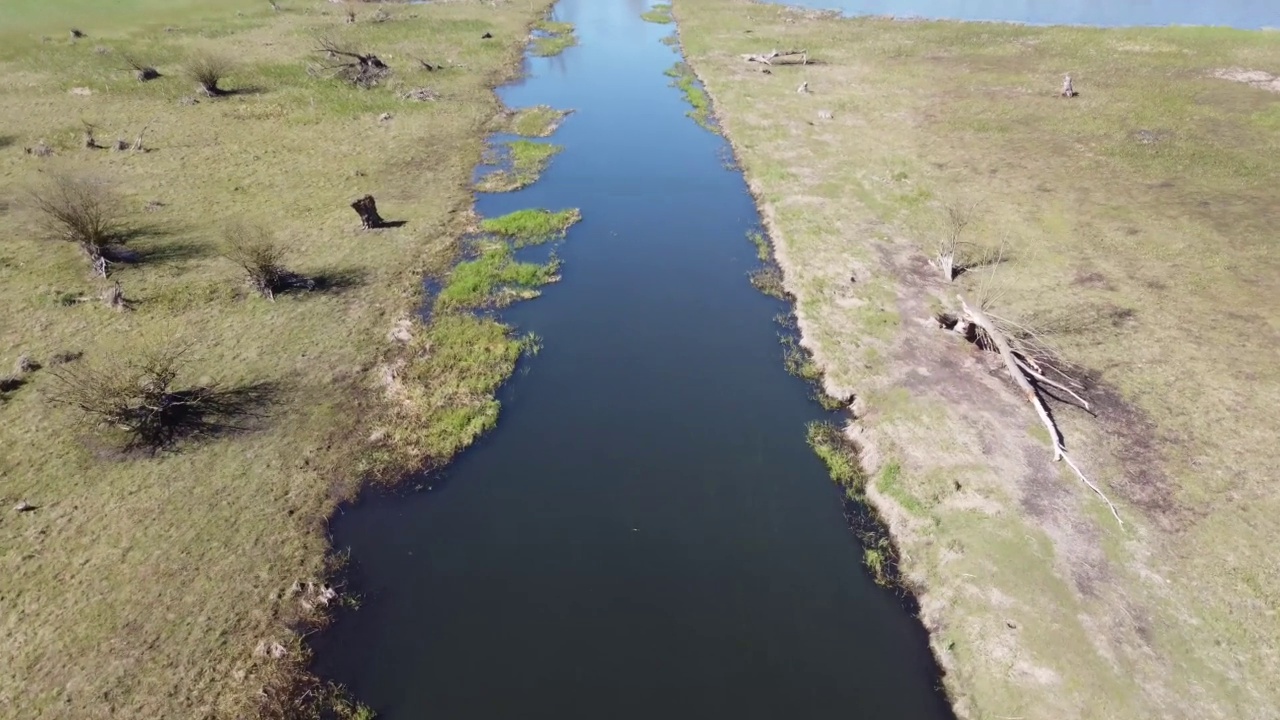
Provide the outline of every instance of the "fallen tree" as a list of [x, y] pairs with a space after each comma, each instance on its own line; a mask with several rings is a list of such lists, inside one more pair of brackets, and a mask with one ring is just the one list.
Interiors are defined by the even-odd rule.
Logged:
[[391, 73], [391, 69], [379, 58], [374, 54], [361, 52], [355, 49], [342, 45], [331, 39], [322, 37], [318, 39], [319, 46], [318, 51], [325, 54], [334, 63], [323, 67], [334, 77], [339, 77], [359, 87], [368, 88], [376, 86]]
[[[1083, 389], [1082, 385], [1054, 365], [1044, 351], [1020, 340], [1010, 329], [1014, 324], [985, 311], [980, 304], [968, 302], [963, 294], [957, 294], [964, 315], [958, 322], [956, 330], [967, 335], [972, 334], [978, 344], [999, 354], [1012, 381], [1035, 410], [1041, 422], [1048, 432], [1053, 447], [1054, 461], [1065, 461], [1078, 478], [1105, 502], [1122, 528], [1124, 524], [1115, 506], [1096, 484], [1091, 481], [1066, 453], [1063, 437], [1043, 397], [1043, 388], [1049, 388], [1068, 394], [1086, 409], [1090, 409], [1089, 403], [1075, 391]], [[1052, 372], [1061, 380], [1052, 380], [1047, 376]]]
[[[775, 49], [770, 52], [763, 54], [743, 54], [741, 57], [748, 62], [754, 62], [768, 65], [781, 64], [785, 63], [790, 64], [809, 64], [809, 60], [807, 54], [807, 50], [802, 49], [798, 50], [788, 50], [782, 51]], [[799, 61], [794, 60], [798, 55]]]

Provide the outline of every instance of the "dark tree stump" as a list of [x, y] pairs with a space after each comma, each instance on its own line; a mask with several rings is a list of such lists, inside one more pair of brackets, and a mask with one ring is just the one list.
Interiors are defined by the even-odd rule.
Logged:
[[362, 224], [365, 229], [376, 229], [382, 227], [386, 224], [378, 213], [375, 200], [372, 195], [367, 195], [352, 203], [352, 208], [359, 214]]

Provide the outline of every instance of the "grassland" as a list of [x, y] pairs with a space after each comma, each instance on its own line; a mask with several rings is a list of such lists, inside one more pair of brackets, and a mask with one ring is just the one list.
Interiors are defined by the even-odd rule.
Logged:
[[[970, 718], [1213, 718], [1274, 716], [1280, 698], [1274, 678], [1280, 670], [1280, 568], [1271, 547], [1280, 535], [1280, 498], [1273, 481], [1280, 463], [1272, 414], [1280, 399], [1277, 235], [1280, 231], [1280, 94], [1220, 77], [1230, 68], [1277, 73], [1280, 49], [1273, 33], [1191, 28], [1113, 30], [853, 19], [732, 0], [675, 3], [686, 59], [704, 82], [763, 212], [804, 336], [832, 397], [857, 397], [851, 436], [861, 446], [867, 496], [894, 530], [904, 574], [920, 593], [922, 614], [959, 715]], [[984, 298], [992, 311], [1032, 328], [1085, 379], [1094, 414], [1054, 403], [1070, 453], [1120, 508], [1123, 530], [1095, 495], [1051, 458], [1047, 435], [989, 355], [937, 327], [935, 315], [957, 310], [957, 291]], [[951, 228], [946, 208], [971, 208], [965, 251], [1001, 260], [945, 282], [930, 260]], [[804, 47], [815, 64], [762, 66], [741, 55]], [[1069, 71], [1080, 96], [1065, 100], [1056, 91]]]
[[[0, 401], [0, 565], [4, 642], [0, 650], [0, 718], [253, 717], [263, 685], [306, 663], [298, 632], [323, 617], [301, 606], [328, 571], [325, 523], [335, 504], [351, 497], [361, 479], [449, 458], [497, 419], [493, 391], [532, 343], [493, 320], [441, 307], [426, 327], [414, 319], [425, 274], [446, 274], [459, 250], [457, 239], [472, 225], [470, 180], [488, 129], [504, 115], [490, 89], [516, 72], [530, 25], [550, 3], [353, 6], [358, 21], [347, 25], [342, 6], [279, 0], [280, 12], [256, 0], [101, 3], [7, 1], [0, 27], [0, 303], [0, 375], [23, 354], [43, 364]], [[267, 383], [278, 389], [267, 415], [249, 431], [185, 444], [153, 456], [123, 456], [84, 427], [74, 409], [53, 403], [57, 362], [108, 364], [147, 347], [189, 346], [182, 382]], [[97, 280], [73, 245], [43, 240], [27, 191], [57, 172], [99, 178], [122, 198], [142, 263], [113, 267], [110, 281]], [[223, 227], [234, 220], [268, 227], [295, 271], [313, 277], [342, 278], [320, 290], [259, 298], [217, 249]], [[327, 76], [314, 37], [321, 33], [380, 56], [393, 70], [377, 87], [363, 90]], [[222, 97], [199, 97], [181, 71], [187, 57], [208, 50], [235, 60]], [[348, 203], [367, 192], [376, 196], [382, 216], [403, 225], [364, 232]], [[145, 125], [145, 152], [84, 148], [82, 124], [93, 123], [100, 142], [134, 138]], [[134, 309], [121, 313], [96, 300], [110, 282], [118, 282]], [[160, 79], [136, 82], [125, 55], [157, 67]], [[440, 96], [434, 103], [404, 100], [400, 93], [425, 86]], [[46, 158], [22, 152], [43, 139], [54, 152]], [[417, 56], [449, 66], [432, 74], [418, 68]], [[37, 509], [11, 512], [20, 499]], [[391, 19], [369, 21], [379, 9]], [[69, 39], [71, 26], [88, 37]]]
[[540, 57], [549, 57], [558, 55], [568, 48], [576, 45], [577, 41], [572, 23], [544, 19], [537, 22], [534, 27], [537, 32], [533, 38], [531, 53]]
[[671, 24], [674, 20], [672, 13], [672, 8], [670, 4], [660, 4], [653, 5], [649, 10], [643, 12], [641, 16], [645, 21], [657, 24]]

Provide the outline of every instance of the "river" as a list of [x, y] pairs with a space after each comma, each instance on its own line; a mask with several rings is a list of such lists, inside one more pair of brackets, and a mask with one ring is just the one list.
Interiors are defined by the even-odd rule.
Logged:
[[575, 23], [581, 44], [552, 59], [530, 58], [527, 79], [499, 90], [510, 107], [544, 104], [576, 110], [551, 140], [566, 146], [539, 182], [518, 193], [479, 196], [477, 209], [487, 217], [529, 206], [582, 208], [583, 219], [557, 247], [564, 277], [540, 298], [502, 311], [503, 319], [542, 338], [543, 346], [502, 389], [500, 426], [450, 466], [444, 476], [408, 482], [415, 491], [366, 498], [334, 519], [334, 545], [352, 550], [352, 582], [365, 601], [316, 641], [318, 673], [346, 684], [385, 718], [815, 718], [920, 720], [951, 717], [923, 630], [897, 597], [871, 582], [843, 513], [843, 496], [805, 442], [805, 422], [826, 417], [803, 382], [785, 373], [776, 316], [788, 309], [752, 288], [746, 274], [759, 264], [746, 233], [760, 222], [741, 173], [725, 167], [725, 142], [688, 119], [684, 102], [663, 72], [680, 58], [659, 40], [673, 28], [642, 22], [643, 4], [624, 0], [561, 0], [555, 18]]

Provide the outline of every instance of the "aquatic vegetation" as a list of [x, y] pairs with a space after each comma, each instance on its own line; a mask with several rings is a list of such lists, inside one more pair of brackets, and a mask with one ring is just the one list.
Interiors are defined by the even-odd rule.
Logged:
[[554, 133], [566, 116], [572, 112], [571, 110], [559, 110], [547, 105], [540, 105], [532, 107], [520, 109], [513, 115], [509, 123], [509, 130], [515, 134], [527, 137], [547, 137]]
[[687, 102], [692, 106], [692, 110], [686, 114], [707, 130], [719, 134], [720, 130], [714, 123], [712, 117], [710, 97], [700, 83], [692, 69], [689, 65], [683, 62], [678, 62], [664, 73], [673, 79], [672, 84], [681, 90]]
[[504, 143], [506, 149], [504, 153], [507, 167], [490, 173], [481, 178], [477, 185], [477, 190], [484, 192], [509, 192], [525, 187], [535, 182], [544, 170], [551, 158], [563, 150], [563, 146], [524, 140], [516, 140]]
[[674, 22], [671, 4], [660, 3], [655, 5], [649, 10], [640, 15], [645, 21], [660, 24], [669, 24]]
[[540, 57], [548, 57], [558, 55], [566, 49], [577, 44], [577, 39], [573, 33], [574, 27], [572, 23], [564, 22], [558, 22], [544, 19], [534, 24], [534, 30], [541, 34], [534, 35], [531, 53]]
[[480, 228], [483, 232], [516, 241], [517, 246], [535, 244], [559, 237], [563, 237], [570, 227], [582, 218], [579, 209], [569, 209], [558, 211], [552, 211], [544, 209], [523, 209], [495, 218], [491, 218], [481, 221]]
[[538, 287], [558, 279], [559, 261], [554, 258], [545, 264], [515, 261], [511, 247], [505, 243], [493, 243], [484, 249], [476, 259], [464, 261], [454, 269], [437, 299], [437, 307], [457, 307], [500, 306], [519, 300], [535, 297], [539, 294]]

